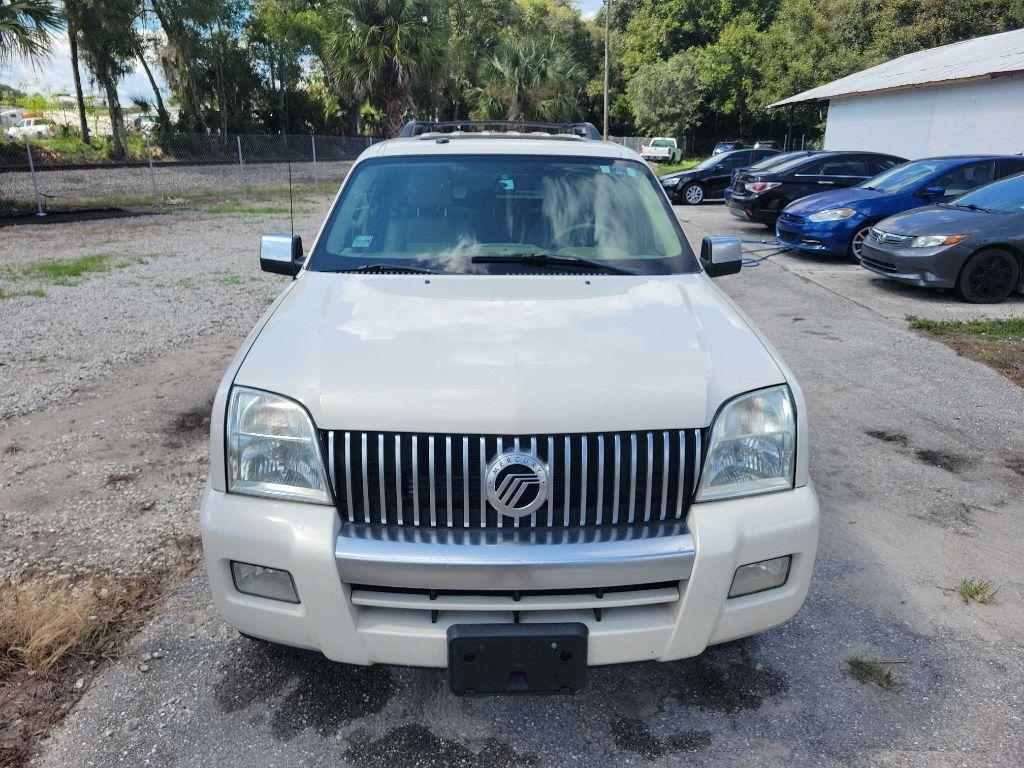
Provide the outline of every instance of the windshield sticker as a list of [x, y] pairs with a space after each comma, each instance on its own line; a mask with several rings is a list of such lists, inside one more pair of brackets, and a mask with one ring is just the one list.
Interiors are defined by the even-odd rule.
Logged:
[[503, 190], [510, 191], [514, 191], [515, 187], [514, 180], [511, 179], [504, 175], [498, 180]]
[[606, 174], [610, 174], [612, 171], [611, 172], [611, 167], [607, 165], [602, 165], [601, 168], [602, 173]]
[[360, 235], [355, 237], [352, 243], [352, 247], [357, 248], [365, 248], [369, 247], [373, 239], [373, 235]]
[[636, 177], [636, 171], [635, 169], [631, 167], [627, 167], [626, 170], [627, 175], [631, 177]]

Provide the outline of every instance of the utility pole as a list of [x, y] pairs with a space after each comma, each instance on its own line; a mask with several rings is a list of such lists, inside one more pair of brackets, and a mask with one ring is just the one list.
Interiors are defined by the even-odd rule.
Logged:
[[611, 0], [605, 0], [604, 58], [604, 82], [603, 105], [603, 136], [607, 140], [609, 132], [609, 77], [610, 55], [610, 43], [609, 28], [610, 20]]

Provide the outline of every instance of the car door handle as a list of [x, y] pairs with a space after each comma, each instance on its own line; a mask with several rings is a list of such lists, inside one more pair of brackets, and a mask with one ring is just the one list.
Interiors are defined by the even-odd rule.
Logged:
[[817, 183], [820, 185], [833, 185], [836, 183], [833, 181], [823, 180], [819, 180]]

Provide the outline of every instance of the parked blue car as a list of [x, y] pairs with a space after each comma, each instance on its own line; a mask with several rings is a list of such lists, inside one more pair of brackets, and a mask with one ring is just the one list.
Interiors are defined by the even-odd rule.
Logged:
[[776, 221], [776, 237], [781, 244], [800, 251], [852, 257], [859, 260], [863, 243], [873, 225], [882, 219], [917, 207], [947, 201], [999, 178], [1024, 172], [1024, 157], [1018, 156], [953, 156], [922, 159], [901, 164], [879, 174], [857, 186], [818, 193], [798, 199], [785, 207]]

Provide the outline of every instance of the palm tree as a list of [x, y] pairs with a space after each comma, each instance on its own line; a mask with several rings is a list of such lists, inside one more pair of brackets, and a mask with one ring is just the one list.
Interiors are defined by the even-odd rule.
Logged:
[[338, 82], [350, 82], [358, 95], [383, 113], [385, 129], [390, 136], [398, 135], [412, 103], [411, 89], [417, 82], [422, 83], [437, 76], [443, 57], [444, 34], [442, 13], [432, 0], [349, 0], [342, 4], [326, 35], [325, 52], [336, 73]]
[[0, 64], [6, 64], [16, 58], [21, 58], [37, 61], [45, 57], [51, 49], [50, 35], [60, 27], [60, 20], [58, 12], [51, 0], [0, 0]]
[[472, 117], [479, 119], [538, 120], [567, 122], [577, 119], [581, 111], [579, 101], [584, 75], [582, 69], [552, 41], [530, 39], [503, 41], [496, 49], [494, 55], [483, 64], [481, 71], [482, 85], [468, 89], [467, 96], [474, 106]]

